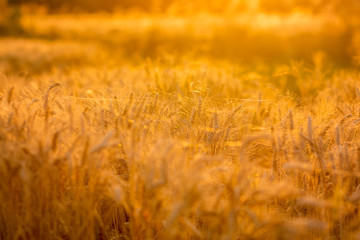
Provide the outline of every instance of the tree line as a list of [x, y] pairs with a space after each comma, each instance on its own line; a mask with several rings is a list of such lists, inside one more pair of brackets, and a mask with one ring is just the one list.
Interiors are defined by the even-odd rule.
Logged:
[[203, 10], [211, 12], [240, 12], [255, 8], [260, 11], [267, 12], [274, 12], [278, 14], [290, 12], [295, 9], [299, 9], [308, 10], [315, 13], [323, 11], [333, 11], [347, 13], [352, 13], [356, 14], [360, 9], [360, 1], [356, 0], [320, 0], [316, 1], [310, 0], [278, 0], [274, 1], [262, 0], [230, 0], [226, 1], [210, 0], [199, 0], [195, 1], [181, 0], [0, 0], [0, 10], [5, 4], [18, 6], [24, 4], [35, 4], [45, 6], [51, 14], [51, 11], [55, 13], [61, 11], [65, 12], [78, 11], [90, 12], [99, 11], [106, 11], [110, 12], [118, 10], [127, 10], [134, 9], [147, 12], [165, 12], [170, 10], [185, 11], [194, 11]]

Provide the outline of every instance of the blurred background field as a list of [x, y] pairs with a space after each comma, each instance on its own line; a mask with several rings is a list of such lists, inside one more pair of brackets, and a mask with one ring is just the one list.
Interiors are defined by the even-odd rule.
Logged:
[[227, 0], [188, 1], [176, 0], [62, 0], [0, 0], [0, 239], [280, 239], [360, 239], [360, 211], [360, 82], [360, 3], [356, 0]]
[[[147, 57], [154, 59], [165, 58], [169, 56], [177, 58], [190, 57], [194, 59], [203, 58], [229, 61], [238, 64], [263, 64], [271, 66], [281, 63], [288, 63], [292, 60], [311, 62], [315, 53], [322, 52], [328, 60], [341, 67], [351, 66], [357, 63], [359, 52], [359, 21], [358, 12], [360, 8], [358, 1], [250, 1], [212, 1], [188, 3], [177, 1], [72, 1], [11, 1], [7, 4], [2, 0], [2, 15], [0, 21], [0, 33], [3, 37], [1, 44], [8, 44], [7, 38], [20, 38], [28, 40], [27, 48], [36, 49], [39, 45], [37, 40], [45, 41], [50, 52], [61, 41], [66, 42], [92, 44], [100, 50], [101, 54], [107, 54], [106, 59], [116, 60], [123, 59], [136, 63]], [[18, 47], [15, 40], [13, 45], [7, 45], [6, 52]], [[6, 59], [9, 53], [2, 53], [1, 59]], [[84, 61], [92, 59], [85, 56]], [[63, 54], [69, 54], [69, 50]]]

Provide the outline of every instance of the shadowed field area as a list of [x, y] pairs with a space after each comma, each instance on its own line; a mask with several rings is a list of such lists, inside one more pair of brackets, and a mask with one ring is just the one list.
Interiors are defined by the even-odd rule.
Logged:
[[124, 1], [84, 2], [30, 1], [0, 1], [0, 93], [0, 239], [272, 239], [358, 239], [360, 219], [360, 99], [359, 72], [360, 33], [357, 1], [271, 1], [224, 1], [196, 1], [191, 4], [180, 1]]

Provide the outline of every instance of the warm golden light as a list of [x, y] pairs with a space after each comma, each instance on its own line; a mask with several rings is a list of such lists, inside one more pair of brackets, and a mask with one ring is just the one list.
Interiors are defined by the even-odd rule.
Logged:
[[229, 0], [225, 1], [215, 0], [62, 0], [0, 0], [0, 239], [292, 239], [359, 239], [360, 128], [359, 121], [360, 4], [353, 0]]

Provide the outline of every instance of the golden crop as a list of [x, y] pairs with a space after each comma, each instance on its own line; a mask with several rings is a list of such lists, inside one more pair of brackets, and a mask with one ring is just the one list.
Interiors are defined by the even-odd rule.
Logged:
[[190, 15], [130, 13], [116, 14], [67, 14], [47, 15], [20, 10], [25, 13], [15, 23], [12, 17], [0, 19], [0, 100], [0, 239], [267, 239], [356, 239], [360, 237], [360, 89], [356, 55], [360, 52], [359, 33], [355, 16], [351, 23], [329, 13], [313, 14], [301, 11], [285, 15], [248, 12], [238, 15], [221, 15], [214, 13], [202, 13]]

